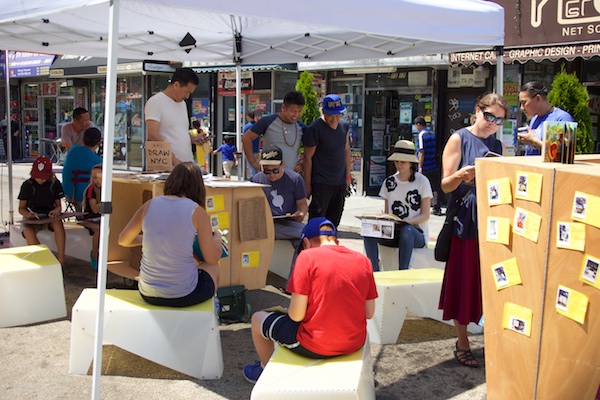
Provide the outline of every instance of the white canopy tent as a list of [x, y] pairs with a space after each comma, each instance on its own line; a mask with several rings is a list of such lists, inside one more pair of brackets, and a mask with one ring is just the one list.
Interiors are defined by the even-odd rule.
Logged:
[[[238, 70], [242, 63], [260, 64], [311, 61], [338, 61], [409, 56], [490, 48], [503, 45], [504, 13], [502, 7], [490, 2], [477, 0], [376, 0], [366, 3], [360, 0], [348, 0], [340, 2], [263, 0], [253, 4], [239, 0], [13, 0], [4, 4], [0, 10], [0, 47], [12, 50], [107, 57], [107, 93], [105, 115], [104, 148], [113, 148], [116, 87], [116, 57], [152, 60], [197, 61], [236, 65]], [[103, 318], [109, 220], [110, 216], [112, 157], [104, 157], [102, 199], [104, 213], [102, 219], [98, 282], [99, 298], [94, 358], [92, 398], [99, 398]]]

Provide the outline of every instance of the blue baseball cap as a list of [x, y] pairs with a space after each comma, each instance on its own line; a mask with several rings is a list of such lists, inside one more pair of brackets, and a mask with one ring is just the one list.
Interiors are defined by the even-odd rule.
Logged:
[[336, 94], [329, 94], [324, 97], [322, 104], [322, 109], [324, 113], [329, 114], [342, 114], [346, 112], [346, 109], [342, 103], [340, 96]]
[[[316, 218], [310, 219], [303, 229], [301, 235], [301, 239], [307, 238], [309, 239], [320, 236], [333, 236], [337, 237], [337, 232], [335, 227], [333, 223], [329, 220], [323, 217], [318, 217]], [[322, 226], [328, 226], [332, 229], [321, 230]]]

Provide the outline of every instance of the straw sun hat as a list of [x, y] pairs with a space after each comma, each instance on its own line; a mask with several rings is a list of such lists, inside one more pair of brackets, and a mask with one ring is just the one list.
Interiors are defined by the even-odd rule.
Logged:
[[413, 142], [408, 140], [400, 140], [395, 143], [394, 149], [394, 153], [388, 157], [387, 161], [404, 161], [414, 163], [418, 162], [415, 151], [415, 146]]

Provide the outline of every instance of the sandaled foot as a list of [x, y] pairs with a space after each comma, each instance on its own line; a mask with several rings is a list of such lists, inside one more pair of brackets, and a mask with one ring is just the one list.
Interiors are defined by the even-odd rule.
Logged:
[[468, 367], [474, 368], [478, 368], [479, 364], [472, 353], [470, 349], [460, 349], [457, 342], [455, 346], [454, 355], [457, 361], [461, 364]]

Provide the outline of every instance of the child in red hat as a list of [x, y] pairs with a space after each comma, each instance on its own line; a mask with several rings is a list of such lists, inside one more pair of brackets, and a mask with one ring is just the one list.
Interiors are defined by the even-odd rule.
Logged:
[[[22, 185], [18, 196], [19, 202], [19, 212], [25, 219], [38, 219], [58, 217], [61, 212], [61, 199], [64, 195], [62, 186], [52, 171], [52, 162], [48, 157], [40, 156], [34, 161], [31, 172], [31, 178], [25, 181]], [[48, 223], [48, 228], [54, 232], [58, 255], [58, 260], [64, 267], [65, 247], [65, 232], [62, 220], [59, 219]], [[22, 224], [23, 228], [22, 233], [27, 241], [28, 245], [40, 244], [36, 232], [47, 225], [27, 224]]]

